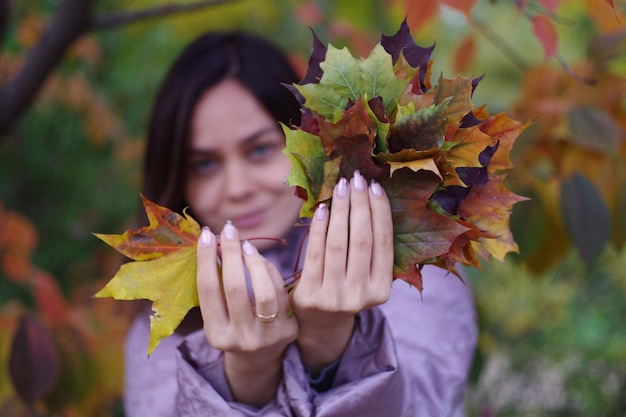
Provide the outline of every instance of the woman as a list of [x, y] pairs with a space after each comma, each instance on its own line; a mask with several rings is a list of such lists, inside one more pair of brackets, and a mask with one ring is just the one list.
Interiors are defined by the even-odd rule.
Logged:
[[[146, 354], [149, 328], [147, 311], [137, 316], [130, 330], [126, 346], [126, 414], [133, 416], [461, 416], [463, 392], [477, 337], [473, 304], [469, 288], [436, 268], [424, 268], [425, 291], [422, 299], [417, 291], [391, 279], [393, 257], [391, 216], [388, 198], [378, 183], [368, 183], [358, 172], [336, 184], [331, 212], [322, 204], [311, 221], [303, 263], [295, 265], [304, 227], [295, 227], [301, 202], [284, 182], [291, 170], [287, 156], [281, 153], [286, 141], [277, 122], [299, 123], [299, 104], [280, 83], [293, 83], [299, 80], [283, 54], [266, 41], [250, 35], [209, 33], [196, 40], [181, 54], [168, 73], [156, 99], [149, 130], [145, 169], [145, 195], [151, 200], [180, 212], [185, 206], [204, 227], [198, 243], [198, 289], [201, 313], [193, 312], [174, 335], [162, 341], [148, 360]], [[302, 272], [296, 288], [288, 295], [282, 281], [300, 268]], [[285, 247], [270, 238], [284, 237], [289, 245]]]

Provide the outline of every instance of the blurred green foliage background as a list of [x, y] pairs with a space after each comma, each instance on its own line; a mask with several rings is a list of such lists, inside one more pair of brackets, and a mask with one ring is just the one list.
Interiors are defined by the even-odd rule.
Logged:
[[[485, 75], [474, 95], [474, 103], [487, 105], [490, 114], [505, 111], [518, 120], [535, 120], [518, 140], [512, 156], [517, 167], [509, 175], [509, 188], [533, 199], [516, 206], [510, 223], [521, 251], [504, 262], [485, 262], [483, 269], [467, 271], [480, 314], [480, 344], [466, 398], [468, 414], [475, 417], [560, 416], [626, 416], [626, 172], [626, 35], [624, 1], [587, 0], [539, 1], [460, 1], [470, 9], [472, 20], [446, 1], [437, 2], [436, 13], [412, 31], [419, 45], [435, 44], [433, 76]], [[63, 363], [61, 374], [66, 377], [54, 400], [47, 397], [35, 407], [41, 415], [121, 415], [121, 349], [126, 313], [121, 304], [88, 299], [114, 273], [118, 260], [91, 232], [118, 233], [131, 225], [139, 208], [139, 189], [144, 130], [153, 96], [166, 69], [185, 44], [205, 31], [243, 29], [269, 37], [289, 52], [297, 66], [303, 70], [311, 48], [311, 26], [324, 42], [347, 47], [356, 55], [366, 55], [382, 34], [393, 34], [410, 9], [404, 0], [233, 0], [190, 13], [157, 18], [87, 34], [74, 44], [30, 108], [9, 133], [0, 136], [0, 215], [21, 214], [35, 227], [37, 240], [28, 260], [39, 270], [46, 271], [60, 287], [65, 317], [81, 316], [61, 323], [46, 322], [52, 297], [42, 302], [33, 283], [12, 277], [6, 264], [0, 271], [0, 415], [26, 415], [25, 409], [14, 393], [7, 370], [12, 337], [23, 314], [35, 314], [51, 329], [63, 328], [64, 341], [56, 341], [61, 352], [82, 354], [80, 363]], [[53, 0], [15, 1], [5, 35], [0, 64], [0, 83], [14, 75], [61, 2]], [[540, 14], [551, 18], [558, 35], [557, 55], [544, 60], [545, 41], [533, 31], [533, 16]], [[161, 4], [154, 0], [97, 0], [97, 13], [134, 10]], [[596, 256], [583, 256], [584, 236], [590, 239], [607, 219], [611, 233], [592, 248]], [[589, 136], [579, 139], [579, 125], [573, 125], [571, 115], [588, 115]], [[70, 395], [69, 374], [87, 381], [83, 390]], [[7, 237], [0, 239], [0, 256], [9, 253]], [[549, 3], [558, 5], [553, 14], [544, 5]], [[589, 137], [605, 146], [588, 146]]]

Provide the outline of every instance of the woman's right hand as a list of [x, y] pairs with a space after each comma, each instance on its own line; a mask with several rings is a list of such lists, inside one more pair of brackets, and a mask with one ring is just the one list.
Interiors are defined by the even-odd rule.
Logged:
[[[257, 405], [264, 404], [274, 399], [282, 374], [282, 359], [286, 346], [297, 338], [298, 330], [297, 320], [289, 315], [289, 297], [278, 269], [262, 257], [250, 242], [240, 242], [236, 228], [228, 222], [222, 231], [219, 242], [221, 257], [218, 253], [217, 237], [207, 228], [203, 228], [197, 247], [197, 285], [206, 338], [213, 347], [224, 352], [225, 373], [235, 401]], [[244, 263], [249, 272], [254, 296], [254, 303], [250, 298], [246, 282]], [[221, 274], [218, 265], [218, 255], [221, 261]]]

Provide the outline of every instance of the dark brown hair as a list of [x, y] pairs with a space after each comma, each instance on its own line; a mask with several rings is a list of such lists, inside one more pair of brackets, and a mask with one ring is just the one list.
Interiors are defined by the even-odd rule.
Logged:
[[186, 179], [185, 160], [189, 138], [190, 122], [197, 103], [205, 92], [225, 79], [231, 78], [237, 81], [254, 95], [276, 121], [299, 124], [300, 113], [298, 102], [282, 83], [292, 84], [298, 81], [298, 76], [283, 52], [267, 41], [254, 35], [238, 32], [224, 33], [219, 32], [202, 35], [190, 44], [177, 58], [168, 72], [157, 94], [148, 127], [147, 146], [144, 163], [143, 193], [148, 199], [180, 213], [187, 205], [184, 195], [184, 184]]

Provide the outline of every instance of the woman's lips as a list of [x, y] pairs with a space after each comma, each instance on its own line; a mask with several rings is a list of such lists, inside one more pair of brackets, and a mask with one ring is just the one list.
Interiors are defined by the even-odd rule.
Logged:
[[236, 228], [249, 228], [257, 225], [262, 222], [264, 218], [265, 212], [264, 210], [259, 210], [254, 212], [233, 218], [232, 221]]

